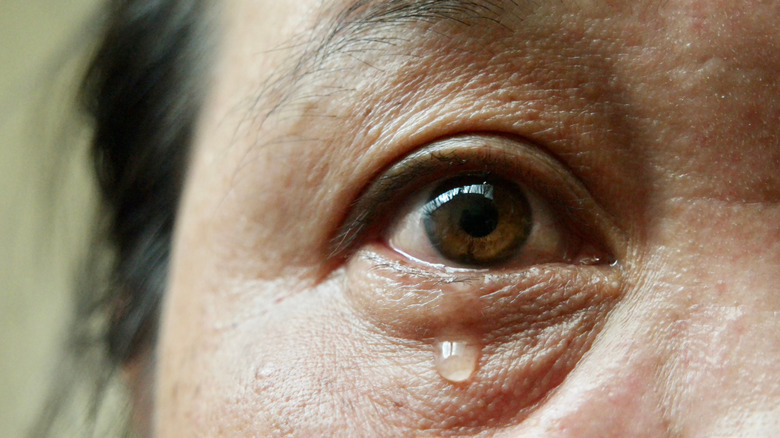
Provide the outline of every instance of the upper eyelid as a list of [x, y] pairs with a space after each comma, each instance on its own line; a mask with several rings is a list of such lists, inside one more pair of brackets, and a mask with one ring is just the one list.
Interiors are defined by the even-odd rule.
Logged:
[[[405, 191], [413, 184], [431, 183], [436, 179], [433, 173], [442, 173], [450, 169], [455, 172], [464, 171], [494, 173], [510, 178], [554, 201], [558, 201], [568, 210], [579, 212], [575, 216], [589, 216], [585, 222], [595, 222], [588, 231], [599, 235], [606, 243], [607, 248], [616, 258], [625, 252], [625, 240], [622, 232], [614, 220], [590, 195], [584, 184], [561, 162], [537, 145], [521, 138], [485, 133], [472, 133], [442, 139], [431, 143], [407, 155], [381, 172], [379, 176], [364, 189], [353, 204], [334, 237], [330, 241], [330, 258], [342, 257], [351, 249], [367, 227], [371, 227], [378, 215], [388, 209], [388, 204], [399, 201], [399, 192], [402, 199], [406, 197]], [[552, 195], [562, 195], [565, 200]]]

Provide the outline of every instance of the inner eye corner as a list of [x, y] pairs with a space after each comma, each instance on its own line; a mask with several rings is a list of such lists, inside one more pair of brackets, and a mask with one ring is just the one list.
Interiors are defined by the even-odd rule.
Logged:
[[579, 264], [609, 266], [617, 267], [622, 265], [621, 261], [625, 259], [627, 245], [620, 229], [608, 215], [598, 205], [588, 206], [579, 205], [575, 207], [563, 205], [560, 207], [570, 225], [571, 231], [578, 234], [582, 242], [582, 251]]

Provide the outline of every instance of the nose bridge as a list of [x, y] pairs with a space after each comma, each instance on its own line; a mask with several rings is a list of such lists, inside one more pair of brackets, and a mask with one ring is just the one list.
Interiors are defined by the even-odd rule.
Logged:
[[[769, 310], [758, 310], [752, 306], [735, 303], [734, 305], [692, 305], [681, 319], [669, 322], [663, 335], [665, 364], [659, 370], [660, 392], [665, 394], [666, 408], [676, 424], [685, 424], [689, 418], [705, 418], [713, 433], [731, 436], [744, 436], [745, 431], [757, 426], [750, 423], [761, 419], [744, 417], [757, 399], [780, 400], [780, 384], [776, 377], [780, 371], [776, 358], [780, 356], [780, 313]], [[757, 373], [747, 373], [743, 370], [759, 371]]]
[[[638, 264], [633, 290], [611, 317], [625, 311], [634, 345], [635, 355], [645, 358], [642, 366], [653, 364], [643, 375], [645, 396], [654, 399], [668, 426], [667, 434], [687, 436], [687, 426], [693, 419], [710, 425], [712, 434], [720, 436], [741, 436], [745, 430], [762, 427], [763, 417], [740, 418], [756, 400], [758, 393], [775, 401], [780, 400], [780, 366], [776, 360], [780, 355], [780, 216], [780, 206], [773, 203], [736, 202], [704, 198], [678, 198], [668, 200], [658, 212], [661, 219], [654, 223], [646, 245], [646, 259]], [[603, 332], [606, 338], [616, 333], [614, 323]], [[627, 369], [639, 366], [635, 360]]]
[[[780, 203], [754, 203], [702, 198], [675, 198], [667, 201], [659, 212], [659, 218], [653, 223], [646, 245], [647, 260], [639, 265], [638, 275], [644, 275], [643, 271], [652, 271], [655, 278], [650, 281], [676, 286], [676, 295], [690, 295], [691, 304], [734, 305], [752, 305], [767, 309], [780, 310], [780, 294], [776, 285], [780, 278]], [[670, 296], [666, 298], [674, 302], [676, 296]]]

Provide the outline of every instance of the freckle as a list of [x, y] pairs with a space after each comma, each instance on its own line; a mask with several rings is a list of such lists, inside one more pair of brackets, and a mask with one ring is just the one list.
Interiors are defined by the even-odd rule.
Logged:
[[453, 338], [449, 339], [442, 339], [435, 342], [434, 347], [434, 365], [436, 370], [442, 378], [453, 383], [458, 383], [467, 381], [475, 373], [480, 357], [482, 348], [480, 344], [473, 339], [465, 338]]

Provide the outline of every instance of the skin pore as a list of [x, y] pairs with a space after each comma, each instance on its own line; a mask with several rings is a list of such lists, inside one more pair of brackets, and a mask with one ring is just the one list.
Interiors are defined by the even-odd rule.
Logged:
[[[561, 1], [288, 1], [228, 0], [219, 4], [217, 32], [221, 41], [179, 212], [155, 366], [153, 429], [157, 436], [578, 436], [772, 436], [780, 433], [780, 178], [778, 54], [778, 2], [565, 0]], [[488, 172], [525, 190], [538, 224], [527, 240], [535, 250], [494, 266], [462, 267], [435, 257], [420, 228], [402, 226], [429, 189], [450, 177]], [[478, 345], [475, 372], [463, 382], [450, 382], [435, 370], [435, 348], [448, 340]]]

